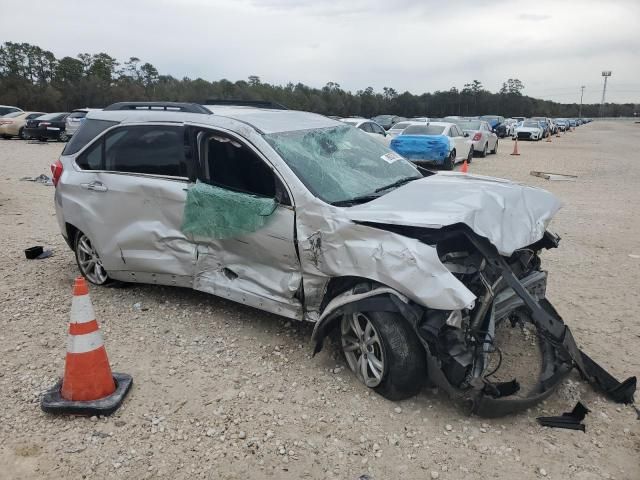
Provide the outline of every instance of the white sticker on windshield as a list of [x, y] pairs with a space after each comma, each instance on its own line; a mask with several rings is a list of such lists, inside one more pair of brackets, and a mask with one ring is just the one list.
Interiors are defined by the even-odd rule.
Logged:
[[382, 159], [388, 163], [392, 163], [403, 158], [403, 157], [398, 154], [394, 152], [389, 152], [389, 153], [382, 155], [381, 158]]

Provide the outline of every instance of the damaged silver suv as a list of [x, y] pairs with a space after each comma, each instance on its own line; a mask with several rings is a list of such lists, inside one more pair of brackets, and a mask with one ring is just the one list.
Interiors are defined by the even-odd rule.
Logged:
[[[294, 319], [314, 322], [313, 343], [317, 353], [330, 332], [336, 332], [349, 367], [365, 385], [391, 400], [415, 395], [426, 381], [439, 386], [471, 411], [488, 417], [527, 408], [550, 394], [573, 367], [616, 402], [633, 402], [635, 377], [620, 383], [577, 348], [571, 333], [545, 297], [546, 273], [540, 266], [540, 251], [557, 246], [559, 238], [545, 230], [561, 203], [548, 192], [503, 180], [455, 173], [436, 173], [418, 168], [359, 130], [323, 116], [305, 112], [246, 106], [163, 103], [120, 103], [90, 114], [52, 167], [56, 210], [61, 232], [75, 253], [80, 272], [98, 286], [115, 281], [187, 286]], [[498, 382], [494, 358], [501, 353], [496, 331], [503, 326], [528, 325], [541, 348], [538, 384], [523, 395], [517, 378]]]

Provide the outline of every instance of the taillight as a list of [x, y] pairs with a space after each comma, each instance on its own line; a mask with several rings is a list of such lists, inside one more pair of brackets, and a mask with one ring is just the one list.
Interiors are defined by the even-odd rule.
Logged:
[[48, 126], [52, 124], [49, 122], [40, 122], [39, 125], [40, 127], [44, 126]]
[[473, 137], [473, 142], [481, 140], [482, 136], [483, 135], [479, 132], [477, 132]]
[[54, 186], [58, 186], [57, 185], [61, 176], [63, 172], [63, 165], [62, 163], [59, 159], [55, 161], [57, 162], [51, 164], [50, 169], [51, 167], [52, 177], [52, 182]]
[[0, 125], [9, 125], [14, 123], [14, 121], [12, 120], [0, 120]]

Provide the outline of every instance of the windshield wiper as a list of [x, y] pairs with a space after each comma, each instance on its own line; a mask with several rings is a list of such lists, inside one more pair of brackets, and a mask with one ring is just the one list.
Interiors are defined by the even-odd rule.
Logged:
[[350, 206], [363, 203], [379, 198], [380, 195], [368, 194], [359, 196], [348, 199], [331, 202], [331, 205], [336, 206]]
[[391, 184], [379, 188], [374, 191], [376, 193], [393, 188], [401, 186], [411, 181], [416, 180], [423, 177], [409, 177], [397, 181]]

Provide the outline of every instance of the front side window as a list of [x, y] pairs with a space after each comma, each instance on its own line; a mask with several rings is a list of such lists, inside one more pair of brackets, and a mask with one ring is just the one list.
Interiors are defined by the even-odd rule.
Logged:
[[406, 181], [423, 177], [418, 170], [409, 162], [387, 148], [382, 143], [358, 130], [345, 126], [275, 133], [264, 135], [265, 139], [282, 158], [311, 193], [328, 203], [349, 202], [367, 196], [379, 196], [389, 191], [384, 188], [399, 182]]
[[284, 187], [271, 168], [254, 152], [250, 148], [234, 139], [223, 134], [210, 132], [203, 132], [198, 135], [201, 162], [204, 173], [204, 181], [212, 185], [242, 193], [270, 198], [276, 198], [281, 204], [290, 204]]
[[370, 122], [366, 122], [361, 125], [360, 126], [359, 128], [365, 132], [369, 133], [373, 133], [373, 129], [371, 128], [371, 124]]

